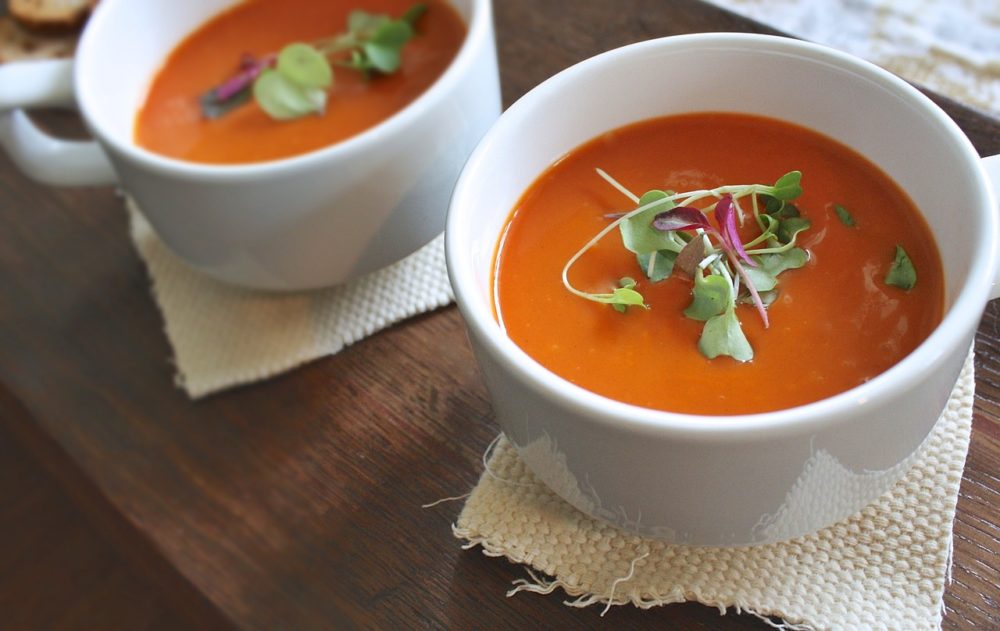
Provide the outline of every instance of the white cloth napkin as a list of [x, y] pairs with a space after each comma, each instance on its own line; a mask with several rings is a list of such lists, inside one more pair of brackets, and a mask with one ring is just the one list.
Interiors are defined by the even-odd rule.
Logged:
[[[778, 544], [736, 548], [681, 546], [628, 534], [578, 512], [535, 478], [505, 439], [498, 443], [479, 482], [470, 495], [454, 527], [455, 535], [491, 556], [501, 556], [544, 573], [516, 580], [508, 596], [524, 591], [548, 594], [558, 589], [570, 597], [565, 604], [576, 607], [630, 604], [644, 608], [687, 601], [753, 614], [782, 629], [872, 629], [915, 630], [940, 628], [943, 610], [943, 593], [949, 568], [956, 503], [970, 437], [974, 391], [973, 363], [971, 353], [945, 410], [923, 446], [914, 466], [892, 489], [862, 511], [819, 532]], [[772, 623], [766, 616], [780, 617], [784, 623]]]
[[444, 261], [443, 239], [441, 235], [411, 256], [391, 266], [343, 286], [311, 292], [285, 293], [258, 292], [225, 285], [193, 270], [167, 249], [129, 200], [132, 239], [148, 269], [155, 297], [164, 317], [166, 333], [175, 354], [177, 382], [191, 397], [199, 397], [229, 387], [267, 378], [322, 356], [335, 354], [345, 347], [405, 318], [446, 305], [453, 299]]
[[995, 0], [924, 0], [917, 2], [881, 0], [709, 0], [720, 6], [802, 38], [834, 47], [871, 61], [902, 77], [1000, 117], [1000, 3]]

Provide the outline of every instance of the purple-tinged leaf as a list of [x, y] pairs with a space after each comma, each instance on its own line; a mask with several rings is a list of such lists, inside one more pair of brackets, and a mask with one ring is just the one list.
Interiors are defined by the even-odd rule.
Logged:
[[199, 102], [202, 114], [205, 118], [212, 119], [216, 119], [241, 106], [249, 101], [252, 96], [252, 90], [249, 85], [245, 89], [237, 93], [225, 101], [218, 101], [215, 97], [214, 90], [210, 90], [202, 94], [199, 98]]
[[203, 93], [199, 98], [203, 116], [210, 119], [218, 118], [224, 115], [249, 101], [252, 95], [252, 85], [261, 72], [274, 64], [276, 59], [276, 55], [268, 55], [260, 59], [255, 58], [252, 54], [246, 53], [241, 56], [239, 63], [239, 71], [221, 84]]
[[686, 230], [700, 228], [712, 231], [714, 230], [706, 216], [698, 209], [691, 207], [677, 207], [656, 215], [652, 224], [653, 227], [662, 231], [667, 231]]
[[249, 69], [255, 66], [259, 63], [256, 57], [252, 53], [246, 52], [240, 56], [239, 66], [241, 70], [245, 70]]
[[716, 220], [720, 228], [721, 235], [726, 247], [734, 252], [751, 267], [755, 267], [757, 263], [751, 259], [744, 248], [736, 227], [736, 214], [732, 195], [727, 193], [718, 202], [714, 212]]
[[690, 277], [695, 277], [695, 272], [705, 255], [705, 244], [704, 239], [700, 236], [696, 236], [684, 246], [674, 262], [674, 270], [679, 269]]
[[262, 71], [275, 63], [276, 55], [268, 55], [258, 60], [251, 55], [245, 53], [241, 58], [239, 66], [240, 71], [214, 89], [214, 96], [217, 101], [223, 102], [231, 98], [252, 84]]

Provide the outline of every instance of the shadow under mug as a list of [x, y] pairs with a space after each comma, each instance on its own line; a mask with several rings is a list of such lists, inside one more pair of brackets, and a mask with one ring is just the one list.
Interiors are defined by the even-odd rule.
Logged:
[[[49, 185], [99, 185], [116, 183], [133, 197], [159, 237], [186, 263], [220, 280], [251, 288], [274, 290], [301, 290], [340, 284], [400, 260], [426, 244], [443, 230], [448, 201], [461, 168], [477, 142], [500, 114], [500, 94], [490, 0], [451, 0], [469, 28], [464, 43], [445, 73], [415, 101], [385, 121], [341, 143], [287, 159], [242, 165], [202, 165], [160, 156], [134, 144], [134, 122], [150, 81], [171, 50], [199, 25], [233, 4], [234, 0], [182, 0], [160, 1], [102, 0], [84, 31], [74, 60], [28, 61], [0, 65], [0, 144], [24, 174]], [[96, 141], [66, 141], [51, 137], [35, 127], [23, 110], [42, 106], [77, 107]]]

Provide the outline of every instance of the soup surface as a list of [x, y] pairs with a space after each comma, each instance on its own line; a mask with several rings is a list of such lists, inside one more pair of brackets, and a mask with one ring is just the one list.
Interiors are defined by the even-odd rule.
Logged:
[[[636, 405], [677, 412], [715, 415], [766, 412], [812, 402], [855, 387], [889, 368], [922, 342], [943, 317], [943, 272], [932, 233], [906, 194], [884, 173], [853, 150], [805, 128], [770, 119], [736, 114], [708, 113], [653, 119], [608, 132], [569, 153], [540, 175], [515, 206], [496, 255], [494, 304], [498, 320], [516, 344], [553, 373], [598, 394]], [[630, 307], [625, 313], [572, 295], [561, 283], [562, 268], [577, 251], [611, 221], [605, 215], [636, 207], [594, 172], [598, 166], [639, 196], [649, 189], [684, 191], [734, 184], [770, 184], [788, 171], [801, 170], [803, 194], [794, 202], [812, 227], [798, 236], [798, 245], [811, 254], [805, 266], [781, 273], [777, 299], [767, 308], [771, 327], [766, 329], [753, 305], [741, 304], [735, 309], [755, 356], [744, 364], [724, 355], [710, 360], [699, 352], [698, 341], [705, 323], [684, 317], [683, 310], [691, 303], [692, 281], [680, 273], [655, 283], [647, 279], [615, 229], [571, 267], [569, 280], [584, 291], [610, 291], [622, 277], [633, 277], [649, 309]], [[885, 283], [897, 244], [904, 246], [917, 272], [917, 284], [907, 291]], [[848, 209], [857, 224], [850, 228], [837, 217], [835, 204]]]
[[310, 115], [293, 121], [280, 122], [272, 120], [253, 102], [216, 119], [203, 118], [198, 97], [234, 74], [242, 54], [249, 53], [261, 57], [278, 51], [291, 42], [311, 42], [344, 32], [348, 14], [355, 9], [399, 18], [416, 0], [248, 0], [214, 18], [189, 36], [173, 51], [153, 81], [146, 100], [137, 117], [135, 135], [138, 145], [165, 156], [203, 163], [242, 163], [272, 160], [308, 152], [351, 137], [383, 121], [417, 98], [443, 73], [457, 53], [465, 36], [465, 24], [451, 5], [443, 0], [420, 0], [429, 8], [416, 24], [417, 35], [403, 46], [401, 68], [392, 74], [367, 79], [359, 72], [334, 66], [335, 82], [329, 94], [325, 115]]

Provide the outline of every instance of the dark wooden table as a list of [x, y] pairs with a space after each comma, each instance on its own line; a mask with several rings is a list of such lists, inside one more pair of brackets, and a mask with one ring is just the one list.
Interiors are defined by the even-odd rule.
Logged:
[[[522, 568], [460, 548], [450, 531], [459, 503], [422, 509], [420, 504], [466, 492], [478, 479], [482, 450], [498, 431], [454, 306], [407, 322], [290, 374], [193, 403], [174, 387], [170, 353], [144, 268], [129, 243], [122, 206], [111, 189], [48, 190], [28, 182], [0, 157], [0, 420], [28, 453], [55, 475], [94, 524], [122, 550], [135, 570], [151, 578], [176, 612], [201, 625], [257, 628], [366, 627], [393, 628], [600, 628], [767, 628], [758, 620], [688, 604], [643, 611], [624, 606], [599, 619], [599, 606], [584, 610], [565, 608], [559, 595], [503, 597], [512, 580], [525, 575]], [[597, 52], [651, 37], [710, 30], [767, 31], [762, 27], [693, 0], [545, 1], [499, 0], [495, 8], [506, 105], [552, 73]], [[977, 343], [977, 396], [973, 438], [963, 482], [956, 526], [954, 580], [946, 590], [946, 628], [999, 628], [1000, 619], [1000, 311], [994, 302], [984, 316]], [[941, 99], [983, 155], [1000, 152], [1000, 122]]]

